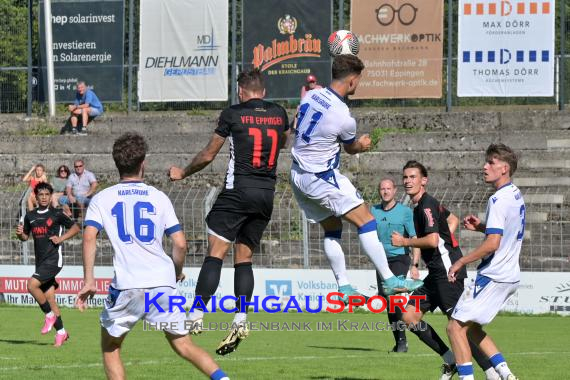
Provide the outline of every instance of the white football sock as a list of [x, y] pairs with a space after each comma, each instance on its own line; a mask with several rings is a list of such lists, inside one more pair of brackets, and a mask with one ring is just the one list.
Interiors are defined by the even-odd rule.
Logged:
[[335, 238], [331, 237], [325, 237], [323, 247], [324, 245], [324, 250], [336, 279], [339, 286], [348, 285], [349, 283], [346, 267], [344, 253], [340, 244], [340, 239]]
[[377, 231], [375, 230], [363, 233], [359, 233], [359, 239], [362, 246], [365, 252], [372, 262], [384, 280], [395, 276], [389, 268], [388, 263], [384, 249], [378, 238]]

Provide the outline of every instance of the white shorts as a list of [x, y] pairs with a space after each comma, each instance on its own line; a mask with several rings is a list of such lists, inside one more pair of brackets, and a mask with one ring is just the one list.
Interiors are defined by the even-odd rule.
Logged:
[[[106, 329], [109, 334], [114, 337], [119, 337], [129, 332], [139, 320], [143, 319], [146, 321], [155, 325], [157, 330], [163, 330], [172, 334], [179, 335], [187, 335], [188, 331], [185, 327], [186, 312], [179, 312], [177, 307], [173, 308], [173, 312], [169, 312], [169, 296], [180, 296], [178, 289], [169, 287], [159, 287], [155, 288], [118, 290], [110, 288], [109, 295], [105, 301], [105, 306], [100, 316], [101, 326]], [[153, 299], [160, 292], [164, 293], [156, 301], [165, 312], [161, 312], [153, 305], [149, 305], [149, 312], [145, 312], [145, 293], [149, 293], [148, 298]], [[167, 322], [167, 328], [159, 328], [159, 322]]]
[[364, 203], [361, 195], [347, 178], [336, 169], [321, 173], [312, 173], [303, 171], [297, 164], [293, 163], [290, 174], [291, 185], [294, 194], [299, 206], [304, 212], [309, 222], [314, 223], [320, 222], [333, 215], [339, 217], [353, 209]]
[[517, 290], [519, 283], [504, 283], [496, 282], [487, 277], [481, 276], [477, 276], [475, 283], [465, 288], [465, 289], [456, 305], [452, 315], [453, 319], [463, 322], [474, 322], [483, 325], [490, 323], [501, 309], [510, 296]]

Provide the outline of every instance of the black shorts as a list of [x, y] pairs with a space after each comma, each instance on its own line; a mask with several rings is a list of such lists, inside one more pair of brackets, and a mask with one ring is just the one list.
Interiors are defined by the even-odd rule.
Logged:
[[55, 279], [56, 275], [60, 272], [62, 268], [55, 265], [45, 264], [41, 264], [36, 267], [35, 271], [32, 277], [35, 278], [41, 282], [40, 289], [45, 293], [52, 285], [56, 290], [59, 286]]
[[235, 189], [229, 190], [225, 189], [221, 192], [206, 219], [209, 232], [214, 234], [230, 242], [241, 243], [246, 245], [253, 250], [260, 244], [261, 238], [270, 220], [273, 209], [274, 190], [268, 189], [246, 188], [248, 189]]
[[[400, 275], [406, 276], [410, 268], [411, 260], [409, 255], [404, 254], [393, 257], [388, 257], [388, 264], [390, 269], [395, 276], [402, 276]], [[378, 287], [378, 295], [385, 297], [387, 299], [382, 286], [382, 279], [378, 272], [376, 272], [377, 283]]]
[[[447, 279], [436, 279], [432, 278], [428, 275], [424, 280], [424, 285], [413, 292], [412, 295], [426, 295], [426, 300], [420, 300], [420, 309], [422, 312], [433, 311], [439, 307], [442, 312], [447, 315], [450, 316], [460, 297], [465, 287], [462, 279], [451, 284]], [[415, 306], [415, 301], [411, 299], [407, 304], [410, 305]]]

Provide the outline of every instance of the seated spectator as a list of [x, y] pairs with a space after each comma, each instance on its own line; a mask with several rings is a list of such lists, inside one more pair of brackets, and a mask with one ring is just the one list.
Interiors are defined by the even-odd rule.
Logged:
[[56, 208], [59, 207], [59, 199], [64, 195], [66, 187], [70, 174], [70, 169], [66, 165], [62, 165], [57, 169], [56, 176], [52, 179], [51, 184], [53, 188], [53, 192], [51, 201], [52, 207]]
[[315, 89], [321, 89], [322, 87], [317, 83], [317, 79], [315, 75], [309, 74], [306, 78], [306, 82], [301, 88], [301, 92], [300, 99], [302, 100], [308, 91]]
[[23, 182], [29, 183], [29, 188], [27, 192], [27, 208], [30, 212], [35, 208], [37, 203], [36, 198], [34, 192], [35, 187], [40, 183], [44, 182], [48, 182], [47, 177], [45, 173], [45, 168], [42, 164], [38, 164], [31, 167], [27, 174], [23, 178]]
[[83, 160], [76, 160], [74, 163], [74, 173], [71, 174], [67, 182], [65, 192], [67, 193], [59, 199], [59, 203], [63, 206], [63, 211], [70, 216], [72, 212], [70, 207], [77, 206], [80, 212], [80, 217], [84, 215], [84, 209], [88, 206], [92, 196], [96, 193], [97, 183], [95, 175], [91, 172], [85, 169]]
[[89, 89], [83, 81], [79, 81], [77, 84], [77, 89], [76, 98], [74, 104], [69, 105], [68, 108], [71, 113], [70, 121], [72, 126], [72, 133], [77, 134], [78, 119], [81, 117], [82, 123], [82, 127], [80, 134], [87, 135], [87, 125], [92, 120], [103, 113], [103, 106], [93, 90]]

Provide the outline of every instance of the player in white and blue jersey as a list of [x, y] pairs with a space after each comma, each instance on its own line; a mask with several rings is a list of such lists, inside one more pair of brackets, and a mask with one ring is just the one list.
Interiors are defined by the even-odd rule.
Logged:
[[351, 115], [344, 98], [348, 95], [354, 94], [359, 83], [364, 65], [358, 57], [351, 55], [339, 55], [334, 58], [332, 69], [333, 79], [329, 87], [309, 91], [303, 99], [299, 108], [296, 137], [292, 152], [291, 184], [296, 200], [310, 222], [321, 224], [325, 232], [324, 249], [339, 286], [339, 291], [345, 295], [345, 300], [351, 295], [358, 294], [350, 284], [347, 275], [344, 254], [340, 244], [343, 218], [357, 227], [361, 245], [384, 280], [385, 294], [393, 294], [400, 291], [412, 290], [422, 285], [422, 281], [397, 278], [389, 268], [385, 253], [377, 235], [377, 223], [360, 195], [349, 179], [339, 172], [341, 144], [347, 153], [352, 154], [362, 153], [370, 149], [371, 143], [370, 137], [365, 134], [356, 139], [356, 121]]
[[519, 257], [525, 228], [525, 204], [520, 190], [510, 181], [517, 168], [518, 157], [511, 149], [503, 144], [491, 144], [486, 151], [486, 162], [484, 166], [484, 176], [485, 182], [493, 185], [496, 191], [489, 199], [484, 223], [472, 214], [464, 219], [464, 226], [469, 230], [485, 233], [485, 241], [470, 253], [459, 260], [449, 269], [449, 281], [454, 282], [458, 271], [467, 264], [482, 259], [477, 269], [477, 276], [473, 286], [465, 290], [455, 308], [448, 326], [448, 332], [456, 359], [459, 378], [463, 380], [474, 380], [468, 337], [477, 343], [483, 353], [488, 356], [492, 364], [503, 380], [516, 380], [509, 368], [503, 356], [489, 336], [483, 331], [482, 326], [491, 322], [507, 300], [517, 290], [520, 279]]
[[[77, 296], [76, 304], [82, 311], [86, 306], [86, 301], [96, 293], [94, 270], [97, 234], [104, 228], [114, 250], [113, 264], [115, 275], [109, 288], [109, 294], [100, 318], [102, 328], [101, 341], [105, 371], [109, 379], [125, 379], [125, 372], [120, 356], [122, 342], [128, 333], [141, 318], [159, 327], [163, 322], [165, 335], [171, 346], [180, 356], [189, 361], [201, 371], [215, 380], [229, 379], [206, 352], [192, 342], [185, 327], [185, 313], [175, 309], [169, 313], [169, 297], [180, 295], [175, 283], [185, 277], [182, 271], [187, 247], [186, 240], [169, 198], [162, 192], [143, 182], [147, 145], [141, 134], [127, 133], [117, 139], [113, 146], [113, 157], [121, 178], [119, 183], [100, 192], [93, 198], [87, 211], [83, 238], [84, 286]], [[161, 245], [164, 233], [171, 238], [173, 245], [172, 259], [165, 253]], [[156, 301], [160, 308], [151, 304], [148, 312], [144, 312], [147, 297]]]

